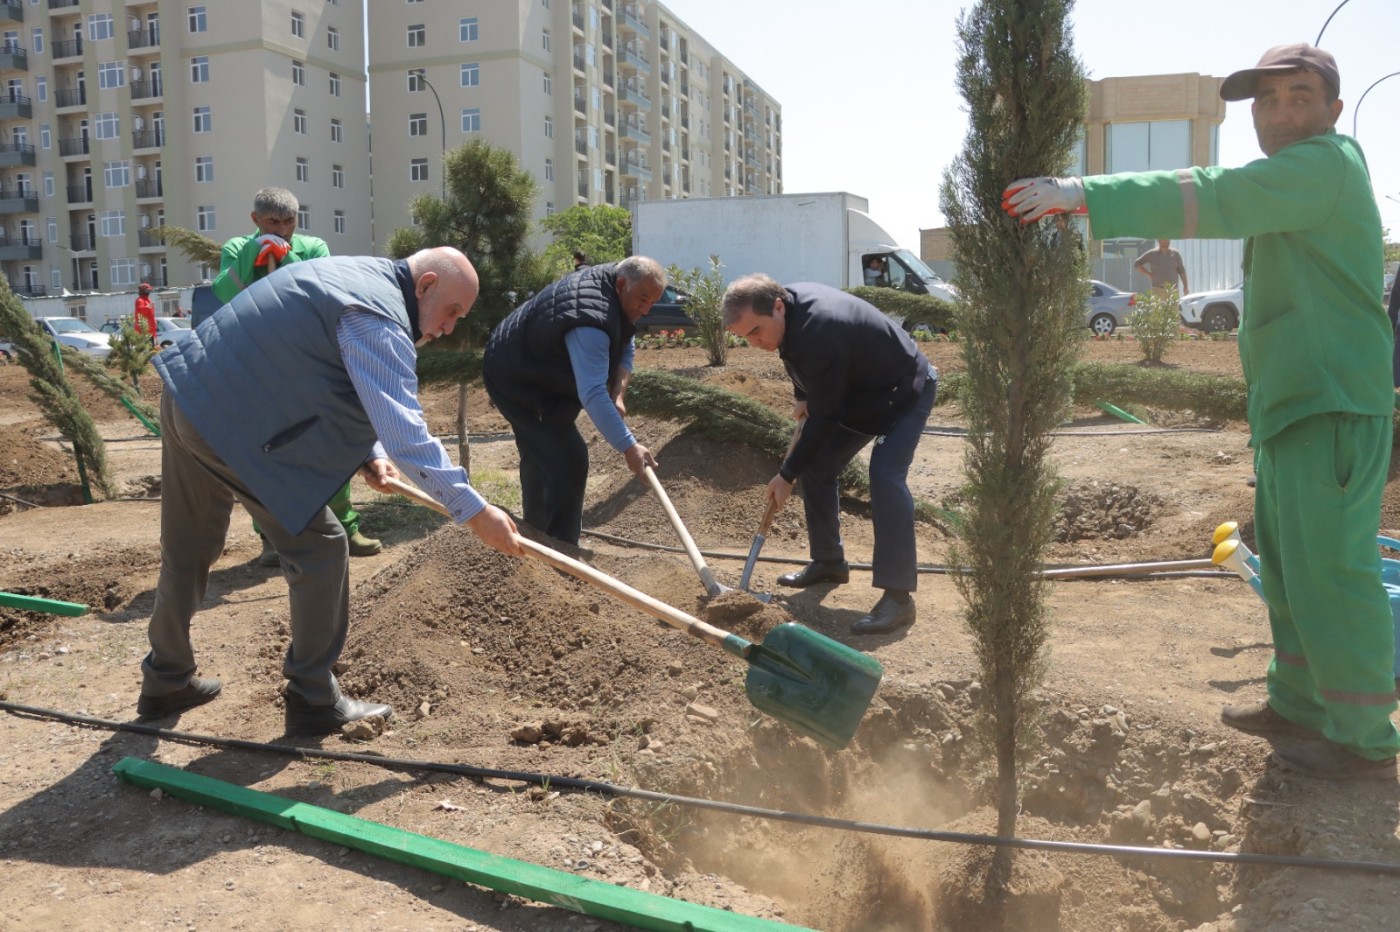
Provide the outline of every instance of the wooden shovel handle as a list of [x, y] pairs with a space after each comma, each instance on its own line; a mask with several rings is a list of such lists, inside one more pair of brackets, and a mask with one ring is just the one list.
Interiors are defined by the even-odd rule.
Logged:
[[[530, 556], [607, 592], [622, 601], [672, 626], [685, 631], [716, 647], [734, 652], [734, 642], [742, 641], [735, 636], [674, 608], [613, 578], [590, 566], [517, 534], [517, 540]], [[389, 476], [384, 483], [403, 496], [450, 517], [448, 509], [417, 488]]]
[[689, 533], [651, 466], [645, 464], [644, 469], [645, 475], [679, 537], [694, 568], [704, 578], [707, 574], [707, 567], [692, 537]]
[[770, 497], [761, 521], [757, 536], [766, 537], [769, 531], [777, 509], [777, 504], [776, 500]]

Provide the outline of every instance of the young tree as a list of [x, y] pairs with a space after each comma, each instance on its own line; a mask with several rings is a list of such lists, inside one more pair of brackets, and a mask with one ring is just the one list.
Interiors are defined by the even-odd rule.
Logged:
[[604, 204], [593, 205], [576, 205], [540, 221], [540, 227], [554, 235], [554, 240], [544, 252], [544, 264], [555, 276], [573, 270], [572, 255], [575, 250], [585, 253], [591, 265], [618, 261], [630, 254], [632, 232], [630, 211], [625, 208]]
[[710, 255], [710, 269], [704, 272], [694, 266], [688, 272], [673, 264], [668, 269], [669, 279], [688, 296], [684, 307], [687, 315], [695, 320], [700, 341], [705, 348], [710, 366], [723, 366], [727, 360], [728, 334], [723, 325], [722, 302], [725, 286], [721, 263], [717, 255]]
[[123, 316], [120, 321], [120, 331], [110, 339], [111, 352], [106, 361], [107, 367], [116, 370], [123, 376], [129, 378], [138, 396], [141, 394], [139, 376], [146, 371], [155, 350], [150, 337], [137, 331], [132, 318]]
[[[960, 18], [958, 84], [968, 104], [969, 128], [963, 151], [945, 173], [940, 205], [951, 226], [963, 301], [958, 313], [968, 385], [962, 404], [969, 422], [966, 513], [953, 563], [970, 567], [958, 580], [987, 693], [987, 725], [995, 755], [998, 833], [1014, 835], [1018, 806], [1016, 749], [1028, 730], [1027, 695], [1042, 674], [1048, 625], [1044, 583], [1036, 576], [1052, 532], [1058, 482], [1048, 459], [1052, 430], [1064, 419], [1070, 400], [1069, 372], [1080, 346], [1085, 289], [1082, 240], [1072, 224], [1064, 220], [1021, 226], [1001, 212], [1002, 189], [1021, 177], [1064, 174], [1084, 116], [1084, 76], [1069, 35], [1070, 0], [982, 0]], [[998, 848], [991, 879], [994, 887], [1010, 876], [1011, 849]]]

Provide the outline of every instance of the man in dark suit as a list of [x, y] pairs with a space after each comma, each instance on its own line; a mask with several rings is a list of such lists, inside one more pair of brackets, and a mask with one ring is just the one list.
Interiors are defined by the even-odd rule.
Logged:
[[781, 285], [766, 275], [752, 275], [734, 281], [724, 294], [723, 309], [725, 328], [760, 349], [778, 352], [794, 385], [794, 417], [803, 423], [797, 440], [768, 486], [768, 495], [781, 509], [801, 476], [811, 562], [801, 571], [778, 578], [781, 584], [799, 588], [822, 583], [846, 583], [850, 575], [839, 530], [839, 475], [855, 455], [874, 439], [870, 462], [871, 503], [874, 528], [873, 586], [885, 591], [871, 612], [851, 625], [854, 634], [887, 634], [911, 625], [916, 617], [912, 594], [918, 586], [913, 501], [907, 482], [908, 470], [936, 396], [937, 372], [899, 325], [872, 305], [829, 286], [812, 283]]

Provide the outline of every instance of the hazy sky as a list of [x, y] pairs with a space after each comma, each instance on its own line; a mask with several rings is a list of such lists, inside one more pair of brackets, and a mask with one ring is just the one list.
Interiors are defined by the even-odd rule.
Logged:
[[[955, 86], [956, 18], [969, 4], [937, 0], [885, 0], [866, 4], [840, 0], [664, 0], [665, 4], [782, 104], [784, 131], [784, 186], [787, 193], [847, 190], [869, 199], [871, 214], [905, 246], [918, 251], [918, 229], [943, 225], [937, 193], [945, 166], [961, 150], [966, 129], [962, 100]], [[1339, 0], [1164, 0], [1155, 4], [1128, 0], [1078, 0], [1073, 12], [1075, 48], [1091, 78], [1195, 72], [1220, 77], [1255, 64], [1268, 46], [1314, 40]], [[1337, 129], [1350, 135], [1354, 112], [1359, 114], [1357, 135], [1368, 156], [1383, 222], [1400, 238], [1400, 75], [1375, 86], [1358, 112], [1355, 105], [1371, 83], [1400, 68], [1400, 0], [1348, 0], [1328, 25], [1320, 45], [1338, 57], [1345, 106]], [[1229, 104], [1220, 132], [1220, 163], [1232, 167], [1260, 157], [1247, 102]]]

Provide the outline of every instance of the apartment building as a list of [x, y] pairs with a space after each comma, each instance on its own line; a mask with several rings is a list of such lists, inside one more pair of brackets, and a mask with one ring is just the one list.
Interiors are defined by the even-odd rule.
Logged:
[[122, 292], [145, 280], [161, 286], [194, 283], [215, 271], [192, 264], [150, 232], [163, 223], [199, 231], [218, 241], [250, 232], [250, 203], [256, 189], [273, 183], [291, 189], [303, 204], [299, 228], [326, 240], [333, 254], [370, 253], [372, 246], [362, 0], [227, 0], [199, 3], [153, 0], [0, 0], [0, 270], [16, 293], [35, 295], [97, 290]]
[[662, 4], [647, 0], [377, 0], [369, 8], [369, 81], [374, 116], [375, 210], [376, 242], [385, 243], [395, 228], [411, 224], [410, 204], [417, 195], [442, 193], [442, 154], [476, 138], [513, 152], [542, 187], [534, 215], [538, 219], [577, 204], [627, 205], [649, 199], [782, 193], [782, 123], [780, 106], [750, 78]]

